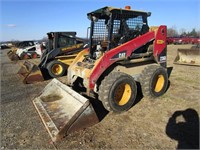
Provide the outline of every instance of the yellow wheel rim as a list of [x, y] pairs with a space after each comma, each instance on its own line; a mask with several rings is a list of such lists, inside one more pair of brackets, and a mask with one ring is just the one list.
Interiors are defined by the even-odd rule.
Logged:
[[116, 90], [114, 95], [114, 99], [117, 104], [121, 106], [124, 105], [130, 100], [131, 94], [132, 93], [130, 85], [125, 83], [123, 83], [119, 85]]
[[56, 75], [60, 75], [62, 73], [63, 69], [61, 65], [59, 64], [54, 64], [52, 67], [52, 73], [54, 73]]
[[157, 81], [155, 87], [154, 91], [155, 89], [155, 92], [160, 92], [163, 88], [165, 80], [163, 75], [158, 75]]

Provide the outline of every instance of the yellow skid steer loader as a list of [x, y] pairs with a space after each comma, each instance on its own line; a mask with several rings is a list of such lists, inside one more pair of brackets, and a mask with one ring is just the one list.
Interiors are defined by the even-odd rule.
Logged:
[[75, 36], [77, 32], [50, 32], [48, 33], [47, 33], [49, 41], [48, 42], [48, 46], [47, 48], [42, 55], [40, 59], [40, 61], [36, 60], [37, 61], [33, 60], [26, 61], [22, 64], [20, 64], [21, 66], [20, 70], [17, 73], [23, 77], [23, 82], [27, 84], [28, 83], [32, 83], [45, 80], [52, 78], [56, 78], [65, 75], [68, 67], [76, 56], [76, 54], [82, 50], [87, 45], [85, 39], [82, 39]]

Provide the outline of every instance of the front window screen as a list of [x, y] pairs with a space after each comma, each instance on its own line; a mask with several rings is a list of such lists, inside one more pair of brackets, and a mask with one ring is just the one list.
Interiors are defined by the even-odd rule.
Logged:
[[58, 42], [58, 46], [59, 48], [64, 47], [66, 47], [71, 46], [75, 44], [75, 40], [74, 39], [67, 36], [61, 35], [60, 36]]

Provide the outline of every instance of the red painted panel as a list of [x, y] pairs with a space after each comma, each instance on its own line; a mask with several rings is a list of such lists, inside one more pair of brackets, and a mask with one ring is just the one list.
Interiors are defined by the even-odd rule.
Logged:
[[163, 25], [159, 27], [155, 37], [154, 48], [154, 57], [157, 58], [162, 52], [166, 47], [167, 43], [166, 44], [167, 39], [166, 41], [167, 33], [167, 27]]
[[126, 57], [129, 57], [131, 54], [133, 52], [140, 47], [152, 40], [154, 40], [155, 36], [155, 32], [153, 31], [151, 31], [130, 41], [123, 44], [122, 45], [115, 48], [111, 50], [110, 50], [103, 56], [102, 57], [100, 61], [95, 67], [92, 72], [89, 79], [89, 88], [92, 89], [93, 89], [96, 82], [102, 73], [110, 66], [115, 62], [119, 60], [120, 59], [112, 59], [113, 57], [114, 56], [121, 52], [127, 51], [126, 52]]

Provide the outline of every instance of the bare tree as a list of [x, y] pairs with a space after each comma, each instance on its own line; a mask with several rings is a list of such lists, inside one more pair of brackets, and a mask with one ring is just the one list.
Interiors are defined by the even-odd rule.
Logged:
[[197, 36], [200, 37], [200, 30], [197, 31]]
[[187, 36], [186, 29], [184, 28], [182, 28], [178, 31], [180, 31], [179, 34], [180, 32], [180, 36]]
[[196, 37], [197, 37], [198, 34], [197, 33], [195, 28], [193, 28], [191, 32], [190, 31], [189, 36]]
[[178, 32], [176, 28], [177, 27], [170, 27], [172, 28], [168, 28], [167, 31], [167, 36], [170, 37], [174, 37], [178, 36]]

